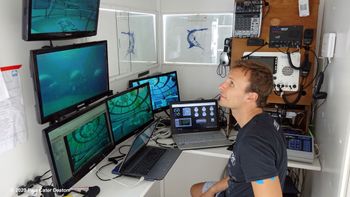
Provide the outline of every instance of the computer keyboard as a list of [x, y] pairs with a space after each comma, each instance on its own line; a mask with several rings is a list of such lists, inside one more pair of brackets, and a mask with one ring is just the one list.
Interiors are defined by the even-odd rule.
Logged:
[[209, 134], [206, 133], [202, 135], [203, 134], [198, 133], [194, 135], [195, 134], [185, 134], [177, 135], [176, 137], [177, 142], [179, 142], [179, 144], [185, 144], [192, 143], [190, 144], [197, 143], [207, 142], [218, 141], [225, 141], [227, 140], [225, 136], [222, 133], [218, 132], [214, 132]]
[[227, 140], [221, 140], [223, 141], [218, 141], [202, 142], [186, 144], [181, 145], [181, 149], [196, 149], [205, 147], [206, 148], [217, 147], [226, 146], [230, 145], [230, 142]]
[[152, 168], [155, 164], [161, 157], [166, 151], [166, 149], [155, 148], [151, 148], [145, 155], [142, 160], [141, 162], [140, 162], [131, 169], [132, 172], [138, 174], [142, 174], [146, 175]]

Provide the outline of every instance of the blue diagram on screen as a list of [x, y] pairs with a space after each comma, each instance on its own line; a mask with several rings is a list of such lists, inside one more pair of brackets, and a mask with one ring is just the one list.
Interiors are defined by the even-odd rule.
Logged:
[[44, 33], [68, 32], [91, 31], [95, 31], [97, 24], [97, 13], [99, 5], [99, 1], [95, 0], [33, 0], [32, 4], [31, 33], [35, 34]]
[[138, 81], [134, 81], [132, 84], [133, 87], [144, 84], [148, 82], [150, 86], [152, 101], [153, 109], [156, 110], [161, 108], [168, 107], [170, 103], [177, 101], [179, 101], [179, 96], [177, 80], [176, 73], [171, 73], [168, 75], [158, 76], [153, 78], [143, 79], [145, 80], [141, 79]]
[[139, 88], [138, 88], [121, 95], [115, 97], [107, 101], [108, 108], [110, 116], [112, 128], [114, 139], [117, 142], [137, 129], [141, 127], [146, 123], [153, 119], [153, 115], [151, 103], [151, 98], [149, 92], [148, 86], [144, 86]]
[[196, 32], [201, 31], [205, 31], [209, 29], [207, 28], [200, 28], [202, 29], [197, 29], [187, 30], [187, 41], [189, 45], [188, 49], [189, 48], [197, 47], [203, 49], [204, 49], [197, 40], [195, 34]]

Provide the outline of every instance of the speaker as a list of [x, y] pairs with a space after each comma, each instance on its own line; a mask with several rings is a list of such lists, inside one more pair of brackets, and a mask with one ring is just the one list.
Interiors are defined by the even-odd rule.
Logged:
[[220, 56], [220, 65], [228, 66], [230, 65], [231, 53], [231, 40], [233, 39], [229, 38], [225, 38], [224, 43], [224, 47], [223, 51]]
[[326, 99], [327, 97], [327, 93], [325, 92], [321, 92], [320, 90], [322, 86], [324, 78], [324, 72], [320, 72], [316, 80], [316, 82], [313, 94], [313, 98], [317, 100], [320, 99]]

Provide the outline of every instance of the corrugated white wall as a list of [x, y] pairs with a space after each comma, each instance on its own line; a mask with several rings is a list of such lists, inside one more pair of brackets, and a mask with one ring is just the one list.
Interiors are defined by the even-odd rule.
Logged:
[[316, 116], [316, 129], [315, 131], [321, 153], [320, 157], [322, 168], [322, 172], [316, 172], [310, 173], [311, 187], [311, 192], [310, 196], [319, 197], [328, 197], [345, 196], [348, 177], [348, 170], [349, 164], [346, 157], [349, 153], [348, 147], [350, 132], [350, 78], [349, 79], [350, 68], [349, 64], [350, 60], [350, 24], [348, 20], [349, 16], [350, 1], [346, 0], [324, 0], [324, 13], [322, 33], [335, 32], [337, 35], [335, 56], [332, 62], [329, 66], [325, 75], [325, 79], [322, 90], [328, 92], [328, 96], [326, 101], [318, 110]]
[[[44, 172], [49, 169], [48, 159], [45, 153], [42, 138], [42, 129], [48, 126], [48, 124], [38, 125], [35, 115], [35, 109], [34, 92], [29, 67], [29, 51], [32, 49], [38, 49], [45, 45], [49, 45], [49, 42], [37, 41], [27, 42], [23, 41], [21, 36], [22, 10], [22, 1], [16, 0], [14, 1], [1, 1], [0, 12], [0, 66], [18, 64], [22, 64], [22, 69], [20, 70], [22, 89], [23, 94], [28, 132], [28, 137], [27, 142], [19, 145], [14, 149], [1, 154], [0, 155], [0, 194], [5, 197], [10, 196], [15, 196], [14, 191], [16, 187], [37, 175], [40, 175]], [[127, 8], [130, 10], [151, 11], [157, 11], [158, 0], [135, 0], [131, 1], [127, 0], [102, 0], [102, 3], [107, 3]], [[127, 86], [127, 81], [137, 76], [134, 75], [111, 82], [111, 88], [115, 91], [123, 91]], [[72, 43], [75, 41], [66, 41], [62, 42], [54, 42], [54, 45], [59, 45]], [[1, 127], [4, 125], [0, 125], [0, 136], [1, 134]], [[113, 67], [118, 65], [109, 65]]]

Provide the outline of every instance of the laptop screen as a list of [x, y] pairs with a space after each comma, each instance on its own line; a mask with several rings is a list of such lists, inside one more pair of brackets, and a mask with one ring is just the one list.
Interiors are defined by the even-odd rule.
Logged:
[[128, 153], [127, 154], [121, 167], [122, 169], [124, 165], [125, 164], [140, 150], [145, 146], [146, 146], [154, 131], [159, 121], [159, 119], [158, 119], [154, 121], [149, 125], [136, 137], [131, 146]]
[[174, 103], [171, 106], [171, 126], [173, 134], [182, 133], [186, 133], [202, 131], [219, 130], [218, 121], [218, 108], [216, 100], [202, 100], [200, 101], [186, 101]]

